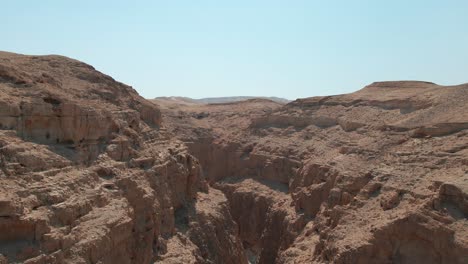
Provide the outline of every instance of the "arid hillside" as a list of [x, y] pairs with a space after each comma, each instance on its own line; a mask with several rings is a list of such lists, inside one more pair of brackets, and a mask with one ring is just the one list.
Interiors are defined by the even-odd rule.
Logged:
[[425, 82], [406, 81], [374, 83], [352, 94], [300, 99], [285, 105], [263, 100], [211, 105], [185, 105], [165, 107], [162, 111], [168, 131], [187, 144], [191, 154], [198, 158], [210, 185], [223, 191], [229, 201], [231, 213], [239, 228], [240, 237], [252, 262], [263, 263], [467, 263], [468, 256], [468, 85], [442, 86]]
[[152, 101], [156, 103], [165, 105], [170, 104], [168, 105], [175, 104], [183, 105], [204, 104], [209, 104], [228, 103], [245, 101], [253, 99], [265, 99], [284, 104], [285, 104], [291, 101], [283, 98], [275, 97], [265, 97], [243, 96], [219, 97], [212, 97], [208, 98], [194, 99], [187, 97], [170, 96], [172, 97], [158, 97], [152, 100]]
[[154, 103], [139, 96], [133, 88], [118, 82], [87, 64], [61, 56], [27, 56], [0, 51], [0, 263], [102, 263], [456, 263], [468, 263], [468, 85], [444, 86], [423, 82], [390, 82], [374, 83], [352, 94], [301, 99], [285, 104], [263, 99], [213, 104]]
[[[188, 153], [184, 144], [166, 133], [161, 123], [161, 115], [157, 106], [139, 96], [131, 87], [117, 82], [110, 77], [96, 71], [89, 65], [62, 56], [26, 56], [8, 53], [0, 53], [0, 252], [0, 263], [151, 263], [162, 261], [166, 263], [203, 263], [206, 259], [217, 264], [221, 258], [228, 263], [246, 263], [241, 242], [236, 235], [236, 226], [230, 216], [226, 199], [220, 191], [209, 189], [201, 173], [199, 161]], [[188, 226], [186, 222], [189, 217], [197, 226]]]

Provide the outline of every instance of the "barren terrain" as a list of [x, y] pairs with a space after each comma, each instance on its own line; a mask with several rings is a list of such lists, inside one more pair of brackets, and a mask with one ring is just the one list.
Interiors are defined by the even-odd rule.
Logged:
[[90, 65], [61, 56], [28, 56], [0, 51], [0, 263], [315, 263], [468, 263], [468, 85], [440, 86], [432, 83], [411, 81], [373, 83], [352, 94], [301, 99], [285, 104], [264, 99], [212, 104], [194, 104], [162, 99], [151, 102], [140, 97], [134, 89], [97, 71]]

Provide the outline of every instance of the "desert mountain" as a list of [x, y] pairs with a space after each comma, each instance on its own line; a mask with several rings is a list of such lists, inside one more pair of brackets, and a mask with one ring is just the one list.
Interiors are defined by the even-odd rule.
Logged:
[[262, 98], [214, 104], [179, 100], [165, 105], [169, 99], [145, 100], [131, 87], [118, 82], [87, 64], [61, 56], [29, 56], [0, 52], [0, 263], [342, 263], [468, 263], [468, 85], [442, 86], [431, 83], [411, 81], [374, 83], [354, 93], [342, 95], [299, 99], [286, 104]]
[[168, 131], [187, 144], [190, 152], [199, 160], [206, 178], [212, 187], [222, 190], [229, 202], [232, 217], [238, 225], [240, 237], [252, 263], [465, 263], [468, 259], [468, 133], [468, 85], [442, 86], [427, 82], [401, 81], [374, 83], [354, 93], [342, 95], [299, 99], [286, 105], [259, 100], [213, 105], [185, 105], [162, 109]]
[[291, 101], [285, 98], [273, 97], [266, 97], [244, 96], [220, 97], [213, 97], [207, 98], [195, 99], [184, 97], [170, 96], [172, 97], [157, 97], [153, 100], [158, 103], [170, 102], [180, 104], [212, 104], [229, 103], [249, 100], [256, 99], [263, 99], [270, 100], [276, 102], [285, 104]]

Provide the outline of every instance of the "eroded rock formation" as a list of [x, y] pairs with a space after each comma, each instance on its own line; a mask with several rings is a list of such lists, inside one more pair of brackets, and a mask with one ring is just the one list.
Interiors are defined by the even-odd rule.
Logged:
[[[161, 115], [158, 106], [140, 97], [131, 87], [117, 82], [86, 64], [60, 56], [26, 56], [8, 53], [0, 53], [0, 223], [0, 263], [152, 263], [158, 261], [171, 262], [168, 256], [173, 249], [178, 256], [187, 250], [193, 263], [218, 262], [222, 258], [236, 264], [245, 259], [242, 245], [237, 236], [237, 225], [230, 218], [228, 206], [223, 194], [216, 190], [210, 190], [202, 174], [198, 160], [189, 154], [184, 144], [167, 134], [161, 126]], [[183, 225], [178, 217], [190, 217], [187, 233], [182, 232]], [[178, 215], [188, 208], [194, 208], [185, 216]], [[217, 232], [206, 233], [207, 228]]]
[[159, 106], [142, 98], [130, 87], [118, 82], [83, 63], [62, 56], [27, 56], [0, 52], [0, 263], [327, 263], [468, 263], [468, 85], [445, 87], [423, 82], [394, 82], [374, 83], [355, 93], [345, 95], [299, 99], [286, 105], [263, 99], [221, 104], [179, 104], [158, 99]]
[[207, 179], [213, 187], [222, 190], [228, 199], [233, 217], [239, 226], [239, 235], [252, 262], [261, 263], [466, 263], [468, 259], [468, 184], [468, 131], [468, 85], [446, 87], [424, 82], [385, 82], [372, 84], [357, 92], [345, 95], [300, 99], [285, 105], [263, 100], [252, 100], [238, 103], [203, 105], [176, 105], [167, 101], [163, 110], [170, 131], [187, 144], [191, 153], [199, 159]]

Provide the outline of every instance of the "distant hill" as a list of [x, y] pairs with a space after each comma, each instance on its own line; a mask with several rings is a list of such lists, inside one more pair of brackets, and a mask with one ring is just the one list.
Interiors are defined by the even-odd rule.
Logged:
[[208, 98], [194, 99], [186, 97], [170, 96], [172, 97], [157, 97], [154, 99], [159, 100], [166, 100], [188, 104], [207, 104], [226, 103], [244, 101], [251, 99], [267, 99], [276, 102], [284, 104], [285, 104], [291, 101], [289, 100], [284, 98], [274, 97], [266, 97], [244, 96], [221, 97], [212, 97]]

